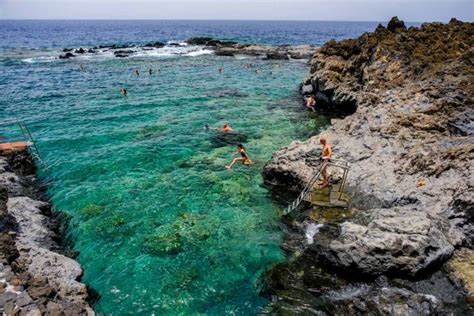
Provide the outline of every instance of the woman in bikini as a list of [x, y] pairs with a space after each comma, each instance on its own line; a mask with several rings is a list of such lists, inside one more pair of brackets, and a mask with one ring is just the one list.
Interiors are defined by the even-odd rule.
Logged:
[[237, 147], [237, 153], [242, 157], [234, 158], [230, 165], [227, 165], [226, 167], [227, 169], [231, 169], [234, 165], [236, 163], [239, 161], [241, 161], [243, 165], [252, 165], [253, 163], [246, 153], [244, 146], [242, 144], [238, 144]]

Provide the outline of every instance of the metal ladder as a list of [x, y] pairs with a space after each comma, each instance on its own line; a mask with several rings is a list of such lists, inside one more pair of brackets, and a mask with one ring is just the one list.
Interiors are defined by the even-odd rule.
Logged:
[[298, 208], [302, 201], [306, 199], [307, 196], [311, 191], [315, 183], [319, 178], [324, 168], [330, 166], [338, 167], [344, 170], [342, 181], [339, 190], [339, 198], [341, 198], [346, 182], [349, 169], [349, 162], [339, 159], [331, 159], [331, 161], [325, 161], [317, 172], [313, 174], [313, 175], [305, 186], [302, 190], [297, 198], [289, 205], [284, 213], [284, 215], [288, 214]]
[[25, 141], [29, 143], [28, 149], [32, 156], [37, 159], [40, 163], [44, 163], [39, 151], [36, 145], [36, 143], [32, 135], [30, 130], [26, 124], [22, 121], [18, 119], [2, 121], [1, 120], [0, 125], [0, 126], [17, 125], [18, 129], [20, 130]]

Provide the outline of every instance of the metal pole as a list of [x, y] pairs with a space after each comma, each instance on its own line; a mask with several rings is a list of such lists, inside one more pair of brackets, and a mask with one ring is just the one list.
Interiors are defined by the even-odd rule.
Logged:
[[340, 200], [344, 191], [344, 189], [346, 181], [348, 171], [346, 168], [344, 171], [343, 178], [340, 188], [339, 195], [338, 199]]

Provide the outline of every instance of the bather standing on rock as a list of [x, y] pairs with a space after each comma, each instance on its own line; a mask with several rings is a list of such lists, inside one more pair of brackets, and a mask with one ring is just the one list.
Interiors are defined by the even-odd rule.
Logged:
[[[320, 138], [320, 142], [323, 146], [321, 157], [321, 158], [324, 162], [325, 163], [330, 161], [332, 154], [332, 148], [330, 144], [328, 143], [327, 138], [326, 136], [322, 135]], [[323, 180], [320, 184], [320, 188], [324, 188], [328, 187], [329, 183], [328, 178], [327, 166], [324, 166], [324, 167], [321, 172], [322, 174]]]
[[316, 103], [315, 99], [313, 95], [309, 95], [306, 100], [306, 107], [312, 111], [315, 112], [315, 109]]

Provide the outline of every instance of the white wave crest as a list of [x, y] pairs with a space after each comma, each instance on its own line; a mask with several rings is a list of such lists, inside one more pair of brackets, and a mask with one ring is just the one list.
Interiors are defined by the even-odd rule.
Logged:
[[314, 237], [319, 231], [323, 224], [318, 224], [310, 223], [306, 226], [305, 230], [305, 234], [307, 241], [308, 245], [311, 245], [314, 241]]
[[[214, 52], [201, 46], [188, 46], [186, 43], [170, 42], [167, 45], [161, 48], [135, 47], [116, 49], [105, 48], [97, 49], [92, 53], [87, 52], [82, 54], [71, 52], [76, 56], [66, 59], [60, 59], [59, 56], [65, 54], [64, 52], [59, 50], [45, 52], [36, 54], [27, 58], [23, 58], [22, 61], [28, 63], [37, 63], [58, 61], [77, 60], [81, 61], [92, 60], [100, 60], [114, 58], [135, 58], [139, 57], [162, 58], [167, 58], [179, 56], [183, 56], [194, 57], [213, 54]], [[117, 57], [117, 55], [122, 55], [121, 57]]]

